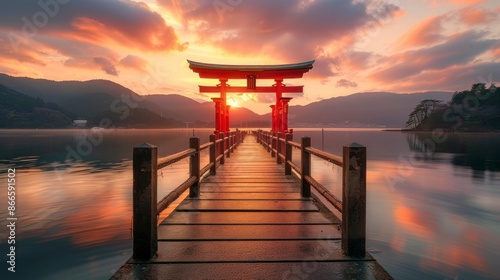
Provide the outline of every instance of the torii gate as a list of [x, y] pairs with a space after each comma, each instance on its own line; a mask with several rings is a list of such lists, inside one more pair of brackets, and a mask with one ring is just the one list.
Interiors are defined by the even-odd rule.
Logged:
[[[314, 60], [295, 64], [271, 65], [230, 65], [202, 63], [188, 60], [189, 66], [195, 73], [198, 73], [200, 78], [217, 79], [221, 82], [216, 86], [199, 86], [200, 92], [209, 93], [220, 93], [219, 98], [211, 98], [215, 103], [215, 136], [220, 132], [229, 133], [229, 112], [230, 106], [226, 104], [226, 93], [276, 93], [276, 104], [270, 106], [272, 109], [272, 131], [283, 135], [288, 133], [288, 104], [292, 97], [282, 97], [283, 93], [303, 93], [303, 86], [287, 86], [283, 84], [284, 79], [302, 78], [304, 73], [308, 72], [313, 66]], [[232, 88], [228, 83], [229, 79], [247, 79], [247, 87], [236, 86]], [[276, 83], [271, 86], [256, 86], [256, 79], [273, 79]]]

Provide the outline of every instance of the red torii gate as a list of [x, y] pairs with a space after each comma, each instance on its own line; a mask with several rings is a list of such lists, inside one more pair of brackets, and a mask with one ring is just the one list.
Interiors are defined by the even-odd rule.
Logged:
[[[230, 106], [226, 104], [226, 97], [227, 93], [276, 93], [276, 104], [270, 106], [272, 109], [272, 131], [283, 135], [288, 133], [288, 104], [292, 97], [282, 97], [283, 93], [303, 93], [303, 86], [287, 86], [283, 84], [284, 79], [302, 78], [304, 73], [308, 72], [313, 66], [314, 60], [300, 63], [276, 65], [230, 65], [202, 63], [188, 60], [189, 66], [195, 73], [198, 73], [200, 78], [217, 79], [221, 82], [216, 86], [199, 86], [200, 92], [209, 93], [220, 93], [220, 98], [211, 98], [215, 103], [215, 136], [220, 132], [229, 133], [229, 110]], [[233, 87], [226, 83], [231, 79], [247, 79], [247, 87], [237, 86]], [[256, 86], [256, 79], [271, 79], [277, 83], [270, 86]]]

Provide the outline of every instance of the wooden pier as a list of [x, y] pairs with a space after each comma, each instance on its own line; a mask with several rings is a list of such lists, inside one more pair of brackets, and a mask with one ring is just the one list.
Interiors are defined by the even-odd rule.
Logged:
[[[191, 138], [190, 149], [169, 157], [156, 160], [156, 148], [149, 145], [140, 146], [134, 150], [134, 255], [115, 274], [111, 279], [393, 279], [365, 250], [364, 213], [357, 213], [353, 219], [361, 218], [357, 225], [349, 225], [348, 217], [342, 222], [320, 202], [317, 196], [326, 191], [306, 173], [310, 166], [305, 155], [300, 168], [291, 162], [291, 149], [300, 147], [307, 155], [315, 154], [315, 150], [308, 148], [307, 138], [300, 144], [291, 141], [291, 137], [284, 139], [260, 132], [244, 137], [244, 133], [234, 133], [225, 138], [223, 134], [217, 141], [213, 135], [208, 143], [200, 146], [198, 138]], [[190, 157], [190, 178], [174, 192], [156, 205], [156, 170], [186, 156]], [[182, 201], [168, 217], [157, 225], [156, 215], [184, 192], [189, 192], [187, 198]], [[205, 149], [210, 149], [210, 163], [202, 169], [199, 163], [199, 153]], [[330, 197], [341, 211], [346, 202]], [[353, 229], [360, 224], [363, 228], [360, 233], [349, 233], [348, 228]], [[323, 152], [324, 159], [343, 160]], [[296, 170], [300, 178], [292, 174], [291, 170]]]

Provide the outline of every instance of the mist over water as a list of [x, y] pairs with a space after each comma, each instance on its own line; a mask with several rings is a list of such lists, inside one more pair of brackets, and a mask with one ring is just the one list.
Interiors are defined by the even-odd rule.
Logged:
[[[354, 142], [367, 146], [368, 157], [367, 188], [368, 192], [367, 219], [367, 247], [374, 257], [397, 279], [494, 279], [500, 272], [494, 262], [499, 258], [500, 232], [500, 134], [453, 134], [444, 142], [433, 147], [423, 144], [430, 136], [424, 133], [414, 134], [364, 129], [326, 129], [323, 142], [321, 130], [300, 129], [295, 131], [295, 141], [306, 135], [311, 137], [313, 146], [341, 156], [342, 146]], [[158, 146], [159, 156], [165, 156], [188, 148], [188, 138], [193, 135], [193, 129], [170, 130], [116, 130], [99, 133], [88, 130], [1, 130], [0, 135], [0, 200], [3, 206], [7, 200], [7, 168], [16, 168], [17, 225], [16, 248], [16, 273], [9, 273], [6, 264], [0, 273], [2, 279], [107, 279], [131, 256], [132, 170], [132, 147], [146, 142]], [[159, 171], [159, 199], [188, 178], [187, 159]], [[313, 175], [336, 195], [341, 196], [341, 168], [313, 158]], [[2, 223], [0, 253], [3, 261], [7, 252], [5, 224], [7, 211], [2, 208], [0, 215]], [[195, 129], [195, 135], [200, 137], [202, 143], [207, 142], [210, 129]], [[205, 152], [202, 156], [202, 166], [208, 162], [208, 156]], [[300, 159], [295, 151], [294, 160]]]

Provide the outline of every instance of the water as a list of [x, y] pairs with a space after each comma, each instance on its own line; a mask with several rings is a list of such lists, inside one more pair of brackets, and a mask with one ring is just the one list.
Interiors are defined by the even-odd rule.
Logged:
[[[131, 158], [133, 146], [146, 142], [159, 146], [159, 156], [164, 156], [187, 148], [193, 130], [121, 130], [96, 132], [81, 130], [0, 130], [0, 202], [1, 240], [0, 253], [2, 265], [1, 279], [107, 279], [131, 256], [131, 212], [132, 192]], [[357, 142], [367, 146], [368, 164], [367, 247], [374, 257], [397, 279], [498, 279], [500, 268], [495, 264], [499, 257], [500, 237], [500, 134], [460, 134], [448, 135], [444, 142], [429, 134], [415, 134], [353, 129], [326, 129], [323, 146], [325, 150], [340, 155], [343, 144]], [[16, 274], [7, 271], [6, 256], [9, 252], [6, 239], [7, 168], [16, 168]], [[187, 159], [159, 172], [159, 198], [188, 178]], [[333, 193], [340, 196], [340, 168], [313, 158], [313, 176], [328, 187]], [[306, 135], [312, 137], [313, 146], [322, 148], [321, 130], [296, 130], [295, 141]], [[195, 133], [205, 143], [211, 130], [196, 129]], [[202, 156], [202, 166], [209, 160], [205, 152]]]

